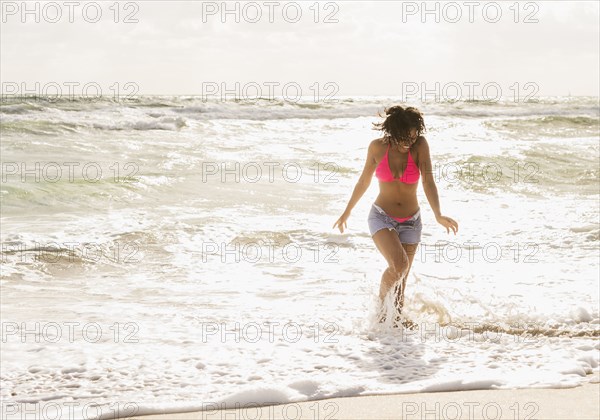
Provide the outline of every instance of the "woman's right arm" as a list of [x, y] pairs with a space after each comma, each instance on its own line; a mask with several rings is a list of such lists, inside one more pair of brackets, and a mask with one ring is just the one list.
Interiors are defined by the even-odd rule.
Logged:
[[377, 166], [377, 163], [375, 157], [378, 140], [374, 140], [369, 145], [365, 164], [362, 172], [355, 186], [354, 190], [347, 206], [344, 212], [345, 213], [349, 214], [357, 203], [367, 190], [370, 184]]
[[351, 197], [341, 217], [336, 222], [333, 227], [339, 226], [341, 232], [343, 233], [343, 228], [352, 210], [357, 203], [367, 190], [370, 185], [372, 178], [377, 166], [377, 163], [375, 158], [377, 147], [377, 142], [380, 140], [373, 140], [368, 147], [367, 158], [361, 174], [355, 186]]

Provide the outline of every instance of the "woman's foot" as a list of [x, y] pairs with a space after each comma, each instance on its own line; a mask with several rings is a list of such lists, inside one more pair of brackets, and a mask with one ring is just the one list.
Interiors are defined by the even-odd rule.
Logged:
[[411, 320], [407, 318], [404, 318], [401, 323], [405, 328], [409, 330], [413, 330], [418, 329], [418, 324], [415, 323]]
[[[391, 326], [393, 328], [400, 328], [401, 324], [405, 329], [412, 330], [418, 329], [418, 324], [409, 319], [405, 317], [400, 313], [397, 313], [394, 318], [394, 320]], [[387, 319], [387, 315], [385, 311], [381, 311], [379, 315], [378, 322], [381, 324], [385, 323]]]
[[397, 316], [394, 321], [392, 328], [400, 328], [400, 326], [404, 327], [405, 329], [412, 330], [418, 329], [418, 324], [415, 323], [411, 320], [407, 318], [401, 316]]

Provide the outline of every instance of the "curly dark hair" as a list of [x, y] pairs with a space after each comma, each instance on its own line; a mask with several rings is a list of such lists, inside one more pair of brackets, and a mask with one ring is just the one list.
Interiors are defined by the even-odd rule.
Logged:
[[[426, 130], [422, 113], [417, 108], [411, 107], [404, 108], [400, 105], [385, 108], [386, 117], [384, 121], [379, 123], [371, 123], [375, 126], [372, 129], [384, 132], [383, 142], [386, 143], [392, 141], [397, 144], [407, 143], [412, 128], [416, 128], [417, 136], [421, 136]], [[382, 118], [385, 118], [379, 113], [377, 114]]]

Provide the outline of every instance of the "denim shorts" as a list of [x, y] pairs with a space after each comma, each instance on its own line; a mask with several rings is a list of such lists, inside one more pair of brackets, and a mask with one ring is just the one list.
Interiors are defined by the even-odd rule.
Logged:
[[410, 243], [412, 244], [421, 242], [422, 223], [419, 209], [410, 219], [400, 223], [388, 215], [378, 206], [373, 204], [368, 216], [368, 224], [371, 236], [381, 229], [388, 229], [397, 231], [401, 243]]

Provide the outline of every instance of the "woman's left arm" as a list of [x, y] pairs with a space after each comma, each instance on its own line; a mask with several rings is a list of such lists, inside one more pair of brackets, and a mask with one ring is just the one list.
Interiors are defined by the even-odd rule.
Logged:
[[456, 236], [458, 229], [458, 224], [454, 219], [442, 215], [440, 207], [439, 197], [436, 184], [435, 183], [433, 167], [431, 161], [430, 153], [428, 144], [425, 138], [421, 137], [418, 145], [419, 167], [421, 174], [423, 188], [428, 201], [434, 213], [437, 222], [439, 223], [447, 229], [448, 234], [451, 228]]

